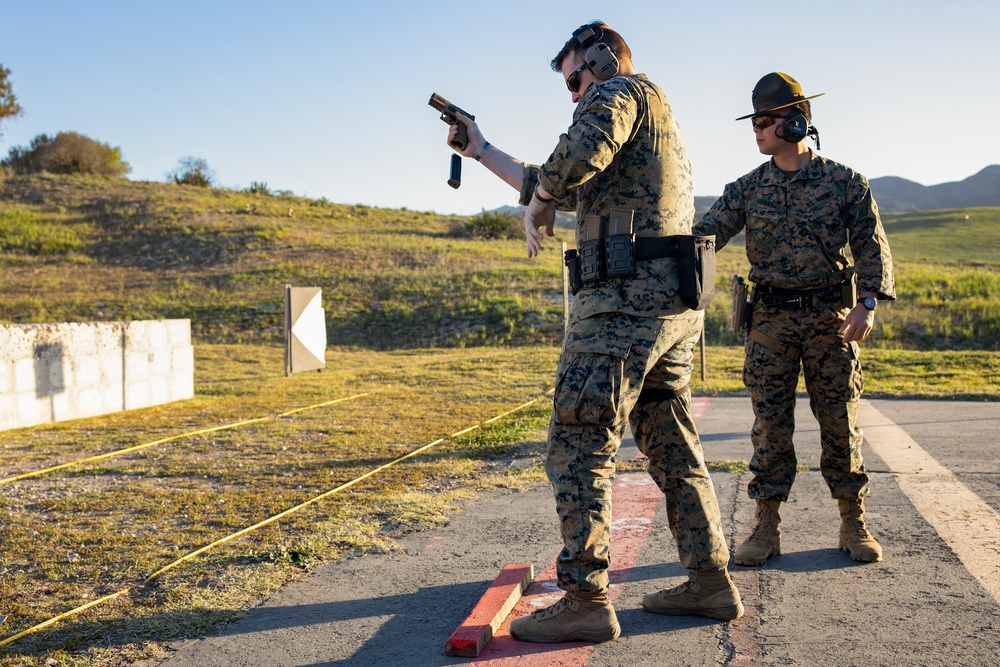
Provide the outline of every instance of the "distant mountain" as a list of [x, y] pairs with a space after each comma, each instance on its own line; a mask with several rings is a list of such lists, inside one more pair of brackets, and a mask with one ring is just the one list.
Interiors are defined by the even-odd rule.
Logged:
[[947, 209], [992, 206], [1000, 206], [1000, 165], [992, 165], [961, 181], [927, 186], [898, 177], [883, 177], [870, 180], [871, 189], [880, 210], [888, 212], [905, 212], [938, 209]]

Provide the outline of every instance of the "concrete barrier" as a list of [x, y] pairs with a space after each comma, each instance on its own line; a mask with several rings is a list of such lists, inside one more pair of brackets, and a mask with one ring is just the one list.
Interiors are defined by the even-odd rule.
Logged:
[[0, 430], [93, 416], [165, 403], [192, 397], [194, 393], [193, 372], [194, 368], [189, 319], [119, 322], [0, 325]]

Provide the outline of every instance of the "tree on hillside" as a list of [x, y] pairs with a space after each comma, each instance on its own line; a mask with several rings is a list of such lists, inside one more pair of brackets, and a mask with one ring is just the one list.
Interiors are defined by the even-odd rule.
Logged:
[[215, 176], [214, 171], [209, 168], [207, 161], [203, 158], [188, 156], [180, 159], [177, 167], [172, 171], [167, 173], [167, 178], [174, 181], [177, 185], [191, 185], [203, 187], [210, 187], [214, 184]]
[[75, 132], [60, 132], [54, 138], [44, 134], [36, 136], [28, 147], [13, 147], [6, 158], [0, 164], [10, 168], [19, 174], [47, 172], [61, 174], [83, 174], [117, 178], [122, 177], [130, 171], [131, 167], [122, 159], [121, 148], [111, 146]]
[[11, 72], [0, 63], [0, 137], [2, 137], [3, 125], [3, 121], [8, 118], [16, 117], [22, 113], [23, 109], [17, 102], [9, 78]]

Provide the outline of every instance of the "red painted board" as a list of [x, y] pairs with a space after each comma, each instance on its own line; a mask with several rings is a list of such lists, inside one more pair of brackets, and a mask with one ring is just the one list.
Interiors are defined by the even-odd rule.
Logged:
[[533, 564], [510, 564], [505, 567], [483, 595], [470, 614], [454, 632], [446, 643], [445, 654], [451, 656], [477, 657], [515, 605], [534, 578]]

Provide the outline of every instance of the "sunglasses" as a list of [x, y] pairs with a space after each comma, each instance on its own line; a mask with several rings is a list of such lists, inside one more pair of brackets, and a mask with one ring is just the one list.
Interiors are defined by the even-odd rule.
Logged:
[[751, 120], [752, 124], [755, 129], [763, 130], [771, 126], [777, 122], [777, 119], [783, 119], [787, 117], [779, 114], [760, 114], [752, 117]]
[[566, 80], [567, 89], [572, 93], [576, 93], [580, 91], [581, 82], [578, 76], [589, 66], [585, 63], [584, 63], [569, 75]]

